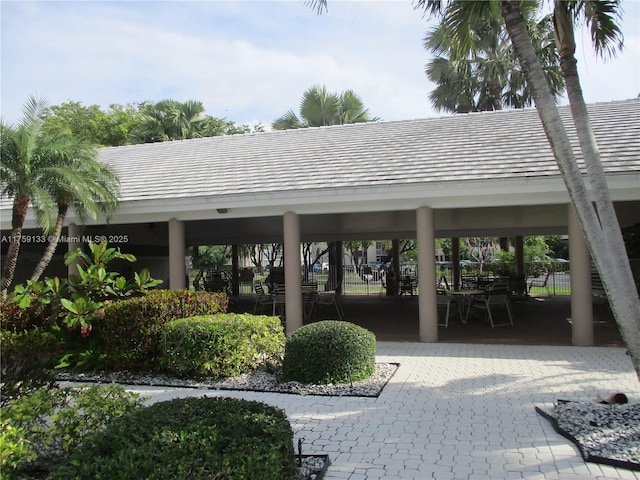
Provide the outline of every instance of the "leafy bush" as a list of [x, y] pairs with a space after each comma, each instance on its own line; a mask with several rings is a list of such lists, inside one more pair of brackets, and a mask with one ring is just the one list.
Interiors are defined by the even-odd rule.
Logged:
[[13, 400], [3, 409], [1, 424], [0, 441], [2, 457], [0, 465], [4, 478], [25, 478], [25, 473], [44, 472], [71, 452], [77, 450], [88, 437], [101, 430], [113, 419], [141, 406], [141, 399], [135, 394], [125, 392], [120, 386], [94, 386], [82, 389], [41, 388], [29, 394]]
[[215, 315], [193, 317], [175, 320], [166, 323], [163, 328], [161, 344], [161, 363], [168, 372], [181, 376], [211, 376], [217, 378], [236, 376], [266, 364], [271, 364], [280, 359], [284, 348], [285, 337], [281, 321], [278, 317], [257, 316], [242, 314], [219, 314]]
[[33, 302], [24, 307], [10, 301], [0, 302], [0, 376], [2, 380], [0, 395], [0, 405], [22, 393], [30, 391], [53, 382], [53, 375], [50, 369], [55, 364], [54, 360], [59, 353], [62, 347], [57, 335], [51, 332], [54, 324], [49, 306], [40, 302]]
[[20, 395], [53, 382], [54, 376], [51, 369], [55, 364], [55, 360], [63, 344], [53, 334], [33, 328], [19, 332], [0, 330], [0, 369], [2, 381], [0, 396], [0, 405]]
[[375, 369], [375, 356], [376, 342], [374, 334], [364, 328], [348, 322], [334, 321], [321, 321], [304, 326], [295, 331], [286, 341], [285, 352], [282, 365], [282, 378], [286, 381], [292, 380], [301, 382], [318, 384], [339, 383], [365, 379], [371, 376]]
[[48, 306], [39, 302], [30, 302], [25, 306], [21, 306], [17, 303], [12, 301], [4, 301], [0, 303], [0, 323], [2, 331], [20, 332], [31, 329], [48, 330], [54, 321], [51, 317], [51, 312]]
[[148, 269], [144, 269], [139, 273], [134, 271], [134, 279], [128, 279], [116, 272], [107, 270], [108, 264], [117, 259], [135, 263], [136, 257], [130, 254], [121, 253], [119, 248], [109, 248], [107, 242], [89, 243], [90, 255], [79, 249], [65, 254], [65, 263], [69, 265], [76, 262], [78, 275], [71, 275], [69, 279], [47, 278], [42, 281], [27, 281], [25, 285], [17, 285], [9, 300], [23, 308], [29, 308], [34, 301], [49, 306], [52, 318], [59, 317], [69, 329], [79, 328], [83, 336], [88, 336], [92, 329], [92, 321], [100, 316], [104, 301], [141, 295], [149, 289], [159, 285], [163, 281], [151, 278]]
[[297, 472], [293, 447], [293, 431], [283, 411], [259, 402], [228, 398], [212, 398], [203, 397], [178, 399], [157, 403], [114, 420], [107, 428], [89, 439], [52, 472], [50, 480], [77, 478], [89, 479], [142, 478], [160, 480], [173, 480], [177, 478], [202, 479], [218, 479], [285, 480], [294, 479]]
[[197, 292], [182, 290], [151, 290], [145, 296], [114, 302], [110, 302], [105, 305], [103, 319], [95, 322], [96, 329], [95, 333], [101, 337], [102, 349], [110, 369], [119, 370], [151, 371], [159, 369], [160, 335], [164, 324], [172, 320], [199, 315], [207, 315], [226, 312], [228, 297], [224, 293]]

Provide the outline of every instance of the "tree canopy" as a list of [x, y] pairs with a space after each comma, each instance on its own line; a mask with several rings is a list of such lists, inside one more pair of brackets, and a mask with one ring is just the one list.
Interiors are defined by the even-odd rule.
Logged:
[[[532, 105], [533, 97], [515, 53], [499, 12], [492, 9], [487, 10], [490, 14], [470, 18], [468, 26], [473, 42], [461, 42], [461, 37], [450, 29], [458, 28], [451, 18], [460, 14], [456, 9], [443, 16], [437, 27], [428, 32], [423, 46], [436, 56], [427, 64], [426, 75], [436, 86], [429, 95], [432, 104], [436, 109], [459, 113], [493, 110], [500, 110], [505, 106], [520, 108]], [[554, 29], [551, 14], [537, 19], [538, 10], [534, 4], [528, 3], [523, 8], [526, 21], [550, 87], [555, 96], [564, 92], [564, 84], [555, 47]]]
[[44, 129], [51, 135], [67, 133], [99, 147], [116, 146], [131, 144], [245, 133], [265, 130], [260, 124], [250, 126], [246, 124], [239, 125], [229, 120], [204, 114], [203, 103], [194, 99], [183, 102], [170, 99], [157, 102], [144, 101], [125, 105], [113, 104], [104, 110], [98, 105], [85, 106], [81, 102], [73, 101], [49, 107], [41, 112], [44, 122]]

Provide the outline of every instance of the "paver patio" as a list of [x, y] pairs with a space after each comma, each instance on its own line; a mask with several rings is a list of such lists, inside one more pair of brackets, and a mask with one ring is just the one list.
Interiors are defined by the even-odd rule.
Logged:
[[331, 465], [324, 479], [330, 480], [415, 479], [535, 479], [539, 480], [640, 479], [639, 472], [584, 462], [574, 445], [554, 431], [549, 422], [536, 413], [534, 407], [551, 407], [556, 399], [588, 400], [617, 391], [626, 392], [631, 403], [640, 401], [640, 385], [624, 348], [610, 347], [582, 347], [393, 342], [378, 342], [378, 362], [400, 362], [400, 367], [378, 398], [305, 396], [269, 393], [138, 387], [131, 389], [152, 396], [151, 402], [192, 395], [224, 395], [261, 401], [284, 409], [290, 420], [297, 440], [303, 438], [303, 453], [324, 453], [330, 455]]

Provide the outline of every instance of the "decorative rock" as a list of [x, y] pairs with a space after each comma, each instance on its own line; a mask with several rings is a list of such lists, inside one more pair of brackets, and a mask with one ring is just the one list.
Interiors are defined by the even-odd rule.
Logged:
[[564, 401], [559, 401], [551, 412], [547, 414], [550, 418], [556, 421], [559, 429], [573, 438], [581, 449], [585, 460], [593, 458], [600, 458], [617, 462], [628, 462], [634, 470], [640, 468], [640, 404], [602, 404], [594, 402]]
[[308, 395], [343, 396], [377, 397], [398, 368], [398, 363], [377, 363], [373, 375], [367, 379], [353, 382], [353, 384], [321, 385], [304, 384], [297, 382], [290, 382], [280, 383], [277, 378], [277, 374], [262, 371], [258, 371], [222, 380], [205, 379], [195, 380], [173, 378], [165, 375], [152, 375], [138, 374], [126, 371], [118, 372], [101, 372], [93, 373], [59, 372], [56, 380], [77, 382], [116, 383], [134, 385], [143, 385], [188, 388], [206, 388], [218, 390], [243, 390]]

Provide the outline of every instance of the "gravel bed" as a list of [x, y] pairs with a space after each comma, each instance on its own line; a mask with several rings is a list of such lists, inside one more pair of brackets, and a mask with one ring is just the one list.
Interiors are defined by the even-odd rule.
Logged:
[[536, 408], [539, 413], [550, 421], [558, 432], [576, 444], [584, 460], [596, 463], [601, 463], [634, 470], [640, 470], [640, 404], [602, 404], [594, 402], [572, 401], [559, 401], [549, 413]]
[[223, 380], [201, 379], [197, 381], [173, 378], [165, 375], [142, 375], [126, 371], [114, 372], [96, 372], [80, 373], [67, 371], [59, 372], [56, 377], [58, 381], [109, 383], [113, 382], [126, 385], [141, 385], [186, 388], [206, 388], [216, 390], [238, 390], [283, 393], [305, 395], [344, 396], [377, 397], [398, 368], [398, 363], [376, 363], [376, 367], [373, 375], [367, 379], [345, 384], [312, 385], [295, 382], [278, 382], [277, 373], [258, 371]]
[[[236, 390], [269, 392], [304, 395], [343, 396], [377, 397], [399, 367], [398, 363], [376, 363], [374, 374], [367, 379], [346, 384], [313, 385], [296, 382], [279, 382], [277, 373], [258, 371], [223, 380], [203, 379], [198, 381], [174, 378], [164, 375], [143, 375], [126, 371], [114, 372], [94, 372], [82, 373], [67, 371], [57, 372], [57, 381], [103, 383], [117, 383], [125, 385], [140, 385], [221, 390]], [[303, 455], [300, 461], [298, 480], [319, 480], [323, 478], [329, 463], [328, 455]]]

